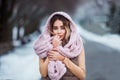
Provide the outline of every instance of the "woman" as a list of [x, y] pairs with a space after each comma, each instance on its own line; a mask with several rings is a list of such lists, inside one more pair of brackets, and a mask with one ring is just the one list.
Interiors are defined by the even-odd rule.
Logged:
[[34, 45], [34, 49], [36, 53], [39, 57], [39, 67], [40, 73], [42, 77], [42, 80], [84, 80], [86, 74], [85, 63], [85, 55], [84, 50], [83, 43], [78, 33], [77, 32], [76, 26], [72, 19], [71, 18], [67, 13], [63, 12], [55, 12], [49, 17], [46, 23], [45, 28], [43, 32], [39, 37], [37, 41], [36, 41]]

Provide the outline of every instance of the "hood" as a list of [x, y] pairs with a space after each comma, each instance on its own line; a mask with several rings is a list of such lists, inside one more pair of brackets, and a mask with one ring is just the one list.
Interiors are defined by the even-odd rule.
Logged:
[[71, 33], [73, 32], [76, 33], [77, 31], [77, 27], [73, 20], [72, 19], [67, 13], [61, 11], [59, 12], [55, 12], [52, 14], [51, 14], [46, 23], [44, 27], [43, 33], [46, 34], [50, 34], [48, 28], [49, 30], [50, 24], [50, 20], [54, 15], [58, 14], [63, 16], [69, 20], [70, 21], [70, 25]]

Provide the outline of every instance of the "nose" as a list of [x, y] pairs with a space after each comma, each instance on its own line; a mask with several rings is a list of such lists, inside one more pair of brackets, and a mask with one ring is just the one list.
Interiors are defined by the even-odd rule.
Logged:
[[58, 32], [59, 35], [61, 32], [61, 30], [59, 28], [57, 32]]

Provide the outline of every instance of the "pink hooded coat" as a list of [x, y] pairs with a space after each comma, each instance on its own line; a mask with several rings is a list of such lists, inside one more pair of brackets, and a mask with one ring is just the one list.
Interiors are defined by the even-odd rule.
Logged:
[[[36, 53], [40, 58], [44, 58], [47, 57], [48, 51], [53, 49], [53, 47], [51, 43], [52, 39], [52, 36], [51, 38], [49, 30], [50, 24], [50, 20], [54, 15], [58, 14], [63, 16], [67, 18], [70, 22], [70, 27], [71, 31], [70, 38], [68, 42], [64, 47], [62, 46], [58, 46], [57, 49], [61, 55], [66, 56], [64, 57], [72, 58], [77, 57], [80, 53], [83, 47], [83, 43], [81, 38], [79, 34], [78, 35], [77, 30], [76, 26], [77, 27], [76, 25], [68, 14], [64, 12], [54, 12], [48, 19], [44, 27], [44, 31], [43, 32], [39, 37], [35, 43], [34, 46], [33, 46]], [[66, 68], [64, 64], [60, 61], [50, 61], [50, 63], [48, 65], [48, 76], [49, 76], [51, 80], [60, 80], [60, 79], [66, 72]]]

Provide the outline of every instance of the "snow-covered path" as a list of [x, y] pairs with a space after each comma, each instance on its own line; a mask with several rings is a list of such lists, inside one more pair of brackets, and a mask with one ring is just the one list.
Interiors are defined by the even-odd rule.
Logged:
[[20, 48], [13, 50], [15, 51], [8, 52], [10, 53], [1, 57], [0, 58], [0, 80], [40, 80], [40, 75], [38, 69], [39, 71], [38, 64], [38, 57], [34, 52], [32, 46], [33, 42], [30, 43], [22, 47], [18, 47]]

